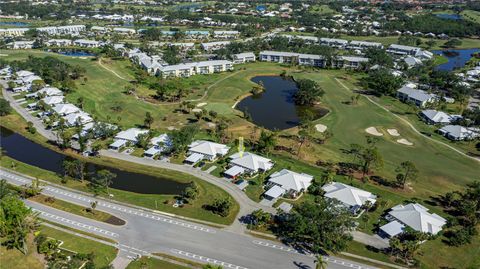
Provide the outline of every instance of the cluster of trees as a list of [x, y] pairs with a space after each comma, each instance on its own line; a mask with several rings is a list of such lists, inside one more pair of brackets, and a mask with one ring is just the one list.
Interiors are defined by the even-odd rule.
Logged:
[[294, 96], [294, 100], [297, 105], [306, 106], [311, 106], [318, 102], [325, 92], [315, 81], [308, 79], [301, 79], [296, 82], [298, 88], [297, 92], [295, 92]]
[[172, 145], [171, 149], [171, 153], [176, 155], [184, 153], [187, 149], [188, 145], [192, 143], [195, 136], [198, 132], [199, 131], [199, 127], [198, 126], [194, 124], [190, 124], [183, 127], [181, 129], [172, 131], [170, 135], [169, 135]]
[[451, 36], [459, 37], [476, 36], [480, 35], [480, 24], [475, 23], [467, 20], [446, 20], [431, 14], [426, 15], [410, 16], [403, 15], [397, 20], [388, 21], [385, 25], [385, 29], [393, 31], [395, 30], [428, 33], [441, 34], [443, 33]]
[[408, 265], [416, 265], [417, 261], [414, 258], [415, 254], [416, 254], [420, 247], [421, 242], [427, 239], [429, 235], [415, 231], [407, 227], [405, 232], [396, 237], [392, 238], [389, 242], [389, 247], [390, 255], [402, 261]]
[[6, 100], [2, 98], [0, 98], [0, 116], [5, 116], [11, 114], [12, 110], [12, 109], [9, 102]]
[[38, 228], [38, 224], [37, 215], [33, 213], [31, 209], [25, 205], [18, 195], [9, 188], [5, 180], [0, 181], [0, 234], [1, 244], [9, 249], [17, 249], [25, 254], [28, 252], [27, 243], [27, 236]]
[[221, 216], [222, 217], [226, 217], [229, 215], [233, 205], [232, 201], [228, 198], [217, 198], [210, 204], [205, 205], [204, 208], [208, 210], [213, 212], [213, 213]]
[[181, 195], [182, 200], [186, 202], [187, 203], [191, 203], [198, 197], [199, 193], [199, 188], [197, 184], [193, 181], [188, 184], [188, 185], [183, 191]]
[[64, 172], [63, 177], [63, 182], [67, 181], [68, 177], [78, 180], [82, 181], [86, 179], [89, 181], [87, 185], [92, 192], [97, 195], [103, 193], [108, 193], [108, 187], [112, 184], [112, 180], [116, 178], [116, 174], [106, 169], [100, 169], [93, 173], [87, 173], [87, 165], [84, 161], [76, 159], [65, 159], [62, 164]]
[[480, 181], [476, 181], [466, 186], [468, 187], [463, 191], [455, 191], [447, 193], [439, 199], [441, 204], [450, 214], [454, 216], [453, 218], [449, 218], [447, 225], [449, 229], [444, 233], [448, 239], [448, 244], [455, 246], [458, 246], [471, 243], [474, 236], [478, 234], [477, 227], [480, 222]]
[[159, 100], [167, 102], [174, 102], [178, 101], [188, 93], [188, 90], [176, 80], [167, 80], [165, 81], [155, 82], [149, 85], [149, 88], [155, 91], [156, 93], [155, 97]]
[[73, 66], [60, 60], [57, 58], [51, 56], [43, 57], [34, 57], [30, 55], [25, 61], [11, 61], [10, 66], [15, 70], [29, 70], [40, 76], [47, 84], [55, 85], [59, 85], [63, 88], [67, 88], [71, 89], [76, 87], [75, 86], [72, 80], [78, 79], [85, 74], [86, 70], [82, 67], [77, 65]]
[[309, 201], [293, 207], [295, 208], [289, 213], [280, 213], [277, 218], [278, 226], [277, 232], [281, 239], [285, 239], [294, 245], [301, 248], [308, 247], [309, 250], [317, 254], [323, 254], [327, 252], [331, 252], [335, 253], [346, 249], [348, 243], [352, 238], [349, 232], [354, 229], [354, 223], [350, 214], [345, 207], [340, 206], [338, 202], [332, 199], [318, 199], [314, 202]]
[[396, 92], [404, 83], [404, 79], [400, 77], [394, 76], [388, 69], [380, 68], [382, 69], [373, 70], [369, 72], [367, 77], [364, 77], [361, 81], [361, 83], [365, 89], [368, 89], [371, 93], [379, 96], [386, 95], [395, 96]]
[[374, 169], [381, 169], [383, 166], [383, 158], [375, 144], [378, 142], [378, 138], [367, 136], [367, 146], [365, 147], [358, 144], [351, 144], [350, 147], [347, 151], [348, 154], [352, 156], [352, 164], [358, 169], [362, 172], [364, 177], [368, 174]]

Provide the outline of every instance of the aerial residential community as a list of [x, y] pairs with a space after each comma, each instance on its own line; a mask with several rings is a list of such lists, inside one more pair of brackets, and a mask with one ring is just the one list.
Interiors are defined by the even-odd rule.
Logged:
[[393, 0], [227, 1], [114, 0], [110, 1], [10, 1], [0, 2], [0, 251], [0, 269], [81, 268], [148, 269], [225, 268], [250, 269], [437, 268], [480, 269], [480, 1], [471, 0], [433, 0], [427, 1]]

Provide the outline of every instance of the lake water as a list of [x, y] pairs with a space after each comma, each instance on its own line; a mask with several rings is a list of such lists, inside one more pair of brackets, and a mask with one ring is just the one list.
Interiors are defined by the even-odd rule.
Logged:
[[[35, 143], [16, 133], [2, 127], [0, 127], [0, 146], [6, 155], [21, 162], [63, 175], [63, 169], [62, 164], [65, 159], [72, 159], [71, 157], [64, 155]], [[177, 182], [172, 180], [141, 174], [123, 171], [118, 169], [98, 165], [91, 163], [87, 163], [86, 168], [89, 174], [99, 170], [106, 169], [118, 175], [113, 181], [111, 188], [138, 193], [149, 194], [180, 194], [186, 188], [187, 184]]]
[[477, 49], [463, 49], [441, 50], [433, 50], [432, 53], [446, 57], [448, 60], [448, 62], [435, 67], [436, 70], [447, 71], [451, 71], [459, 68], [463, 68], [465, 65], [471, 58], [474, 53], [480, 52], [480, 49], [476, 48]]
[[0, 22], [0, 26], [9, 26], [22, 27], [27, 26], [30, 24], [23, 22], [18, 22], [12, 21], [14, 22], [5, 21], [4, 22]]
[[315, 109], [308, 107], [303, 107], [295, 105], [293, 98], [294, 94], [298, 89], [296, 83], [292, 80], [277, 76], [257, 76], [250, 80], [256, 83], [263, 82], [265, 90], [262, 94], [250, 96], [242, 100], [237, 104], [236, 108], [242, 112], [250, 114], [252, 120], [255, 124], [266, 128], [272, 130], [276, 129], [281, 130], [298, 126], [306, 115], [313, 115], [314, 118], [318, 118], [326, 114], [329, 111], [325, 109]]
[[458, 14], [448, 14], [444, 13], [442, 14], [436, 14], [436, 17], [443, 18], [441, 19], [454, 20], [461, 20], [462, 18], [462, 16]]

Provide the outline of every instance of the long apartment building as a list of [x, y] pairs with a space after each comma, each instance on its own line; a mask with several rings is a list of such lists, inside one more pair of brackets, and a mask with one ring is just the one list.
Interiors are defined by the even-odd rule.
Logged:
[[0, 36], [5, 37], [13, 37], [22, 36], [30, 29], [28, 28], [9, 28], [5, 29], [0, 29]]
[[84, 25], [68, 25], [66, 26], [57, 26], [41, 27], [37, 28], [36, 27], [37, 31], [49, 34], [50, 35], [78, 35], [82, 32], [86, 31], [86, 26]]
[[434, 55], [430, 52], [418, 47], [409, 46], [394, 44], [392, 44], [388, 47], [387, 52], [397, 55], [404, 56], [412, 56], [421, 58], [426, 59], [431, 59]]
[[[306, 66], [311, 66], [323, 68], [328, 67], [327, 62], [321, 55], [307, 54], [295, 53], [289, 52], [267, 51], [261, 51], [259, 58], [262, 61], [292, 64], [296, 64]], [[361, 67], [363, 63], [368, 62], [368, 58], [360, 57], [342, 56], [338, 56], [331, 62], [331, 67], [336, 68], [347, 68], [356, 69]]]
[[170, 77], [189, 77], [193, 75], [200, 74], [209, 74], [223, 72], [233, 70], [233, 62], [226, 60], [213, 60], [211, 61], [205, 61], [172, 65], [163, 66], [158, 69], [155, 75], [161, 76], [165, 78]]

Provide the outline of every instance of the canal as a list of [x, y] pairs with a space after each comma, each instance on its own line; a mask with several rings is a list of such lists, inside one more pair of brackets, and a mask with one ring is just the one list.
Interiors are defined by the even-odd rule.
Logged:
[[[5, 155], [24, 163], [63, 175], [63, 169], [62, 162], [67, 159], [73, 160], [73, 158], [57, 152], [31, 141], [20, 135], [0, 126], [0, 147]], [[99, 170], [106, 169], [117, 175], [112, 184], [111, 188], [143, 194], [166, 194], [173, 195], [180, 194], [186, 188], [187, 184], [178, 182], [165, 178], [156, 177], [148, 175], [124, 171], [119, 169], [99, 165], [88, 162], [86, 166], [89, 176]]]

